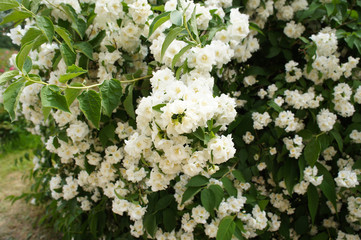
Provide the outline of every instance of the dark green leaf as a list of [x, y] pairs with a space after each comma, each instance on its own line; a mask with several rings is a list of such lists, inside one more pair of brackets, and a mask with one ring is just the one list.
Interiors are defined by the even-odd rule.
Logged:
[[157, 16], [152, 22], [149, 28], [149, 31], [148, 38], [152, 35], [155, 30], [165, 22], [169, 20], [170, 18], [170, 12], [168, 11], [169, 12], [165, 12]]
[[250, 22], [249, 23], [249, 29], [254, 30], [263, 35], [264, 37], [265, 35], [262, 30], [256, 23]]
[[235, 178], [242, 183], [245, 183], [246, 182], [244, 178], [242, 173], [238, 170], [233, 170], [232, 173]]
[[313, 138], [306, 146], [304, 152], [305, 159], [310, 166], [314, 166], [318, 159], [321, 149], [321, 147], [319, 141], [318, 142], [317, 138]]
[[106, 36], [106, 32], [107, 31], [103, 30], [99, 32], [98, 33], [94, 38], [92, 38], [89, 42], [92, 46], [94, 48], [98, 47], [98, 45], [99, 47], [102, 41], [105, 37]]
[[79, 50], [86, 55], [89, 59], [93, 60], [93, 48], [91, 44], [87, 42], [78, 42], [74, 44], [74, 48], [78, 49]]
[[76, 54], [66, 45], [68, 44], [62, 43], [60, 47], [60, 51], [65, 63], [67, 66], [71, 66], [71, 65], [75, 64], [76, 58]]
[[123, 104], [126, 111], [129, 116], [133, 119], [135, 119], [135, 115], [133, 101], [133, 85], [130, 85], [128, 88], [128, 94]]
[[186, 185], [186, 187], [198, 187], [207, 185], [209, 183], [209, 179], [206, 177], [201, 175], [197, 175], [197, 176], [192, 177], [188, 182]]
[[101, 99], [99, 93], [93, 90], [86, 90], [88, 91], [83, 91], [77, 98], [79, 102], [79, 106], [82, 112], [83, 112], [87, 119], [93, 123], [95, 127], [99, 129], [99, 126], [101, 114]]
[[341, 136], [338, 131], [334, 129], [335, 130], [330, 131], [330, 133], [336, 141], [338, 145], [340, 151], [343, 152], [343, 141]]
[[11, 120], [14, 121], [16, 116], [15, 112], [18, 104], [21, 93], [25, 86], [25, 82], [27, 82], [23, 79], [21, 79], [13, 83], [4, 91], [3, 96], [4, 106], [5, 110], [9, 113]]
[[194, 196], [203, 188], [201, 187], [191, 187], [187, 188], [182, 197], [182, 199], [181, 204], [182, 204], [193, 197]]
[[122, 89], [120, 81], [115, 79], [110, 79], [112, 80], [104, 80], [104, 82], [99, 87], [102, 99], [102, 106], [104, 114], [110, 117], [113, 111], [113, 110], [117, 108], [121, 101], [122, 93]]
[[65, 83], [69, 80], [79, 76], [85, 73], [87, 73], [87, 70], [85, 70], [73, 64], [74, 65], [68, 66], [67, 71], [67, 73], [60, 76], [59, 81], [59, 82], [64, 83]]
[[332, 203], [335, 208], [336, 209], [337, 209], [336, 202], [336, 188], [334, 180], [332, 176], [328, 170], [321, 164], [318, 163], [316, 164], [320, 175], [323, 175], [323, 180], [319, 187], [322, 191], [328, 200]]
[[315, 217], [317, 213], [319, 201], [319, 198], [317, 190], [312, 184], [309, 184], [307, 191], [308, 205], [308, 207], [312, 221], [312, 224], [314, 224]]
[[233, 182], [228, 178], [227, 177], [223, 177], [221, 180], [223, 184], [224, 189], [225, 189], [230, 196], [235, 196], [236, 198], [237, 194], [237, 189], [233, 186]]
[[214, 209], [215, 205], [215, 197], [213, 192], [209, 189], [203, 189], [201, 192], [201, 202], [204, 208], [210, 213], [212, 213]]
[[323, 6], [325, 6], [327, 13], [328, 16], [331, 16], [333, 13], [335, 9], [335, 4], [333, 3], [327, 3]]
[[45, 107], [55, 108], [66, 112], [70, 112], [65, 96], [62, 95], [59, 88], [55, 85], [45, 85], [41, 90], [41, 98], [42, 106]]
[[236, 227], [236, 225], [234, 221], [234, 217], [232, 216], [225, 216], [221, 221], [219, 225], [217, 233], [216, 240], [230, 240], [232, 237]]
[[144, 227], [146, 231], [150, 236], [154, 237], [154, 235], [157, 229], [156, 216], [155, 214], [145, 214], [143, 222]]
[[115, 126], [114, 128], [113, 124], [108, 124], [100, 130], [99, 135], [100, 142], [102, 143], [103, 147], [106, 147], [109, 140], [114, 140], [115, 134]]
[[49, 43], [51, 43], [53, 39], [54, 35], [54, 26], [52, 22], [49, 17], [39, 16], [37, 16], [35, 17], [37, 25], [43, 33], [44, 35], [47, 39]]
[[168, 208], [163, 211], [163, 222], [165, 229], [167, 232], [171, 232], [175, 229], [176, 225], [176, 223], [177, 211], [171, 208]]
[[2, 85], [11, 80], [20, 73], [19, 72], [18, 70], [11, 70], [13, 71], [9, 71], [4, 73], [0, 75], [0, 85]]
[[159, 199], [159, 200], [156, 204], [156, 206], [154, 212], [157, 212], [166, 208], [170, 205], [173, 200], [174, 202], [174, 196], [172, 195], [166, 195]]
[[214, 207], [217, 208], [218, 208], [224, 197], [224, 192], [222, 188], [218, 185], [211, 185], [207, 188], [210, 190], [211, 190], [214, 196]]

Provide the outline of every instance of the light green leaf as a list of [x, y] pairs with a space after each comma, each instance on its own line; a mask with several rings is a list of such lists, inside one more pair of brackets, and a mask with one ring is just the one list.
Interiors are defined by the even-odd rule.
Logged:
[[32, 61], [30, 57], [28, 56], [27, 56], [24, 63], [23, 68], [23, 72], [28, 73], [31, 71], [32, 67]]
[[191, 49], [194, 45], [195, 44], [188, 44], [188, 45], [182, 48], [174, 57], [172, 61], [172, 69], [173, 69], [175, 65], [181, 57], [187, 50]]
[[99, 87], [102, 99], [102, 105], [103, 111], [105, 115], [110, 116], [115, 108], [117, 108], [121, 101], [122, 93], [122, 89], [120, 81], [115, 79], [110, 79], [112, 80], [104, 80], [104, 81]]
[[310, 166], [314, 166], [317, 161], [318, 160], [321, 149], [321, 147], [319, 141], [318, 142], [317, 138], [313, 138], [306, 146], [304, 152], [305, 159]]
[[71, 50], [67, 45], [68, 44], [62, 43], [60, 47], [60, 51], [63, 58], [67, 66], [71, 66], [71, 65], [75, 64], [76, 58], [76, 54], [72, 51]]
[[27, 56], [29, 55], [29, 53], [33, 46], [34, 42], [32, 41], [27, 43], [22, 46], [17, 56], [16, 57], [16, 64], [19, 70], [21, 71], [23, 70], [23, 66]]
[[93, 48], [91, 44], [87, 42], [78, 42], [74, 44], [74, 48], [79, 50], [90, 59], [93, 60]]
[[215, 197], [213, 192], [209, 189], [203, 189], [201, 192], [201, 202], [204, 208], [210, 213], [212, 213], [214, 209], [215, 205], [215, 200], [214, 202]]
[[0, 0], [0, 11], [4, 11], [15, 8], [15, 7], [19, 7], [21, 5], [15, 0]]
[[173, 24], [177, 26], [181, 26], [183, 22], [183, 16], [182, 12], [178, 11], [179, 10], [175, 10], [170, 13], [170, 19]]
[[[65, 97], [68, 104], [69, 107], [74, 101], [80, 93], [82, 90], [83, 89], [71, 88], [66, 88], [65, 91]], [[80, 87], [84, 86], [83, 84], [79, 83], [73, 83], [69, 85], [75, 87]]]
[[164, 112], [160, 109], [162, 108], [167, 105], [165, 104], [159, 104], [154, 106], [153, 105], [152, 109], [159, 112], [163, 113]]
[[60, 90], [58, 86], [54, 85], [45, 85], [41, 90], [41, 98], [42, 106], [45, 107], [55, 108], [66, 112], [71, 113], [70, 112], [65, 96], [62, 95]]
[[199, 36], [198, 34], [196, 14], [196, 7], [194, 7], [194, 9], [192, 13], [191, 17], [188, 23], [189, 23], [191, 32], [196, 36], [196, 39], [199, 44], [200, 41]]
[[100, 94], [93, 90], [86, 90], [88, 91], [83, 91], [77, 98], [79, 102], [79, 106], [82, 112], [83, 112], [87, 119], [93, 123], [95, 127], [99, 129], [99, 126], [101, 114], [101, 99]]
[[311, 216], [312, 222], [313, 225], [314, 223], [315, 218], [318, 208], [319, 202], [319, 198], [317, 190], [312, 184], [309, 184], [307, 191], [308, 204], [308, 208]]
[[162, 45], [161, 52], [161, 59], [163, 59], [163, 57], [167, 49], [171, 43], [175, 40], [179, 33], [183, 31], [184, 29], [185, 28], [177, 27], [175, 28], [173, 28], [167, 35]]
[[203, 188], [201, 187], [191, 187], [187, 188], [182, 197], [182, 199], [181, 204], [182, 204], [193, 197], [194, 196]]
[[155, 30], [165, 22], [169, 20], [170, 18], [170, 13], [169, 11], [161, 14], [156, 17], [155, 18], [152, 22], [149, 28], [149, 31], [148, 38], [152, 35]]
[[0, 85], [2, 85], [11, 80], [20, 73], [19, 72], [18, 70], [11, 70], [13, 71], [9, 71], [4, 73], [0, 75]]
[[34, 40], [41, 35], [42, 35], [42, 32], [39, 30], [35, 28], [30, 28], [25, 34], [22, 38], [21, 41], [21, 45], [27, 44], [26, 43]]
[[135, 119], [135, 115], [133, 103], [133, 85], [130, 85], [128, 88], [128, 94], [123, 104], [126, 111], [131, 118]]
[[218, 227], [217, 236], [216, 235], [216, 240], [228, 240], [232, 239], [236, 226], [235, 222], [234, 221], [234, 217], [232, 216], [225, 216], [221, 221]]
[[59, 82], [64, 83], [71, 79], [72, 79], [81, 75], [88, 72], [85, 70], [73, 64], [67, 68], [67, 73], [60, 76], [59, 81]]
[[49, 17], [40, 16], [36, 16], [36, 21], [37, 25], [43, 33], [44, 35], [47, 39], [49, 43], [51, 43], [53, 39], [54, 35], [54, 26], [52, 22]]
[[256, 23], [250, 22], [249, 25], [249, 29], [254, 30], [263, 35], [264, 37], [265, 35], [262, 30]]
[[63, 28], [59, 26], [55, 25], [54, 27], [56, 32], [65, 42], [72, 52], [73, 51], [74, 51], [72, 44], [71, 37], [70, 33], [64, 28]]
[[197, 176], [192, 177], [188, 182], [186, 185], [186, 187], [198, 187], [207, 185], [209, 183], [209, 179], [206, 177], [201, 175], [197, 175]]
[[3, 96], [4, 106], [5, 110], [9, 113], [11, 120], [14, 121], [16, 116], [15, 111], [17, 107], [21, 93], [25, 86], [25, 82], [27, 82], [23, 79], [21, 79], [13, 83], [4, 91]]
[[45, 122], [47, 120], [50, 114], [50, 112], [52, 108], [50, 107], [46, 107], [42, 106], [42, 110], [44, 119]]
[[15, 10], [15, 11], [12, 12], [5, 17], [4, 16], [2, 23], [1, 21], [0, 25], [5, 24], [11, 22], [16, 22], [20, 20], [23, 20], [32, 16], [32, 14], [28, 13], [29, 12]]

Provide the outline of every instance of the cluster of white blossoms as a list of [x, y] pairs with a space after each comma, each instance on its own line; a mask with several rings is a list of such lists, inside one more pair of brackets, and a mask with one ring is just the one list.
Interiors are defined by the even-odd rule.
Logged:
[[298, 159], [301, 155], [304, 147], [302, 140], [303, 140], [302, 137], [301, 137], [296, 134], [293, 139], [289, 138], [284, 138], [283, 141], [287, 149], [288, 151], [289, 149], [289, 157], [290, 157]]
[[[233, 8], [231, 0], [215, 1], [169, 0], [164, 3], [164, 12], [177, 10], [183, 14], [186, 21], [190, 20], [194, 11], [200, 40], [196, 39], [196, 33], [184, 31], [162, 52], [164, 41], [175, 26], [173, 15], [163, 23], [148, 37], [151, 26], [163, 10], [157, 1], [133, 0], [64, 0], [42, 1], [40, 3], [51, 9], [51, 17], [55, 23], [73, 20], [62, 9], [65, 4], [72, 7], [82, 21], [83, 6], [92, 6], [87, 12], [93, 11], [92, 20], [87, 22], [84, 39], [92, 41], [101, 31], [105, 38], [93, 49], [87, 77], [72, 78], [71, 83], [82, 83], [86, 85], [99, 85], [105, 80], [114, 79], [126, 80], [126, 74], [131, 73], [149, 77], [148, 81], [134, 83], [134, 97], [146, 95], [135, 100], [135, 119], [128, 118], [125, 103], [113, 111], [112, 117], [102, 116], [99, 130], [85, 120], [76, 98], [70, 106], [70, 113], [52, 108], [48, 122], [43, 119], [40, 96], [42, 85], [37, 83], [25, 86], [19, 100], [23, 117], [33, 125], [32, 132], [41, 135], [47, 151], [54, 156], [51, 176], [47, 179], [51, 197], [60, 203], [74, 199], [83, 211], [90, 212], [104, 198], [109, 199], [108, 209], [118, 216], [130, 217], [130, 234], [137, 238], [151, 237], [146, 230], [144, 219], [148, 212], [150, 194], [170, 194], [177, 209], [177, 229], [167, 233], [158, 221], [154, 239], [193, 239], [201, 231], [210, 238], [216, 238], [222, 218], [230, 216], [244, 224], [243, 238], [254, 238], [266, 231], [277, 232], [281, 225], [281, 214], [288, 214], [292, 225], [298, 220], [292, 216], [297, 211], [293, 201], [307, 194], [309, 187], [315, 186], [319, 194], [323, 183], [330, 179], [320, 174], [322, 165], [330, 172], [336, 185], [336, 209], [328, 198], [326, 203], [332, 214], [336, 214], [347, 205], [347, 221], [355, 231], [359, 231], [357, 224], [361, 218], [361, 199], [352, 192], [359, 184], [360, 170], [354, 167], [358, 156], [346, 157], [346, 146], [341, 146], [335, 134], [343, 125], [344, 118], [354, 116], [361, 104], [361, 87], [350, 80], [359, 64], [359, 58], [349, 56], [343, 64], [340, 59], [346, 59], [338, 44], [336, 30], [327, 27], [309, 37], [310, 25], [299, 19], [297, 12], [308, 9], [307, 0], [265, 0], [248, 0], [243, 8]], [[250, 24], [255, 22], [269, 38], [267, 21], [273, 14], [282, 27], [275, 41], [282, 47], [280, 40], [299, 44], [298, 38], [311, 39], [307, 47], [315, 50], [314, 56], [309, 57], [305, 50], [306, 59], [287, 57], [288, 49], [282, 49], [279, 58], [283, 54], [287, 60], [283, 61], [275, 79], [267, 72], [263, 73], [247, 62], [266, 42]], [[30, 74], [40, 74], [47, 82], [66, 89], [66, 84], [59, 82], [59, 77], [68, 71], [64, 59], [56, 62], [61, 50], [57, 42], [44, 44], [28, 53], [34, 66]], [[224, 197], [213, 213], [207, 212], [200, 192], [183, 202], [188, 183], [195, 175], [202, 175], [208, 182], [199, 192], [212, 186], [220, 187]], [[309, 167], [303, 152], [307, 145], [309, 130], [325, 132], [317, 136], [322, 152], [317, 166]], [[361, 239], [356, 235], [344, 234], [333, 216], [327, 216], [318, 227], [311, 227], [310, 234], [314, 236], [325, 228], [335, 228], [338, 234], [337, 239]], [[285, 161], [293, 161], [302, 176], [293, 186], [294, 195], [289, 192], [286, 178]], [[26, 20], [25, 24], [14, 27], [9, 34], [15, 44], [20, 45], [21, 40], [29, 29], [37, 26], [35, 21]], [[361, 144], [361, 131], [352, 128], [346, 131], [352, 144]], [[43, 165], [50, 164], [45, 158], [36, 158], [34, 171], [40, 171]], [[240, 181], [240, 176], [235, 174], [241, 167], [241, 162], [245, 174], [248, 182]], [[299, 239], [298, 232], [290, 226], [289, 238]], [[122, 84], [124, 99], [132, 85]], [[221, 178], [211, 176], [219, 170], [226, 172]], [[49, 136], [41, 132], [56, 130], [56, 136]], [[174, 62], [176, 55], [187, 46], [187, 50]], [[246, 148], [237, 153], [236, 148], [245, 144]], [[78, 55], [74, 65], [81, 65]], [[229, 125], [233, 122], [237, 125], [230, 130]], [[234, 194], [229, 194], [229, 188], [236, 190]], [[248, 110], [253, 114], [243, 114]]]
[[321, 110], [317, 116], [317, 123], [321, 131], [326, 132], [332, 130], [333, 126], [336, 122], [337, 118], [336, 114], [332, 113], [327, 109], [321, 109]]

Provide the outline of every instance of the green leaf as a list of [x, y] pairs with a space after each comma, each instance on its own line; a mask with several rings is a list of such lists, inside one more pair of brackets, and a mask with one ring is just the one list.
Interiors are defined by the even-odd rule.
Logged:
[[12, 12], [5, 17], [4, 16], [2, 23], [1, 21], [0, 25], [5, 24], [11, 22], [16, 22], [20, 20], [23, 20], [32, 16], [32, 14], [24, 11], [20, 11], [16, 10]]
[[167, 49], [171, 43], [175, 40], [179, 33], [183, 31], [184, 28], [178, 27], [174, 28], [167, 34], [167, 35], [162, 45], [161, 52], [161, 59], [163, 59], [163, 57]]
[[152, 35], [155, 30], [165, 22], [169, 20], [170, 18], [170, 12], [168, 11], [169, 12], [165, 12], [157, 16], [152, 22], [149, 28], [149, 31], [148, 38]]
[[309, 184], [307, 191], [308, 205], [308, 207], [312, 221], [312, 224], [314, 224], [315, 217], [317, 213], [319, 202], [319, 198], [317, 190], [312, 184]]
[[228, 240], [232, 239], [236, 226], [235, 222], [234, 221], [234, 217], [232, 216], [225, 216], [221, 221], [218, 227], [217, 236], [216, 235], [216, 240]]
[[319, 187], [322, 191], [328, 200], [332, 203], [335, 208], [336, 209], [337, 209], [336, 202], [336, 188], [334, 180], [331, 174], [330, 173], [322, 164], [316, 163], [316, 165], [318, 169], [320, 175], [323, 175], [323, 180]]
[[211, 185], [207, 188], [210, 190], [211, 190], [214, 196], [214, 207], [218, 209], [218, 208], [224, 197], [224, 192], [222, 188], [218, 185]]
[[75, 64], [76, 58], [76, 54], [66, 45], [68, 44], [62, 43], [60, 47], [60, 51], [65, 63], [67, 66], [71, 66], [71, 65]]
[[21, 45], [23, 45], [34, 40], [38, 37], [42, 35], [42, 31], [39, 30], [35, 28], [30, 28], [25, 34], [21, 40]]
[[327, 16], [331, 16], [333, 13], [335, 9], [335, 4], [333, 3], [327, 3], [323, 6], [325, 6], [327, 12]]
[[52, 22], [49, 17], [39, 16], [37, 16], [35, 17], [37, 25], [43, 33], [44, 35], [47, 39], [49, 43], [51, 43], [53, 39], [54, 35], [54, 26]]
[[209, 213], [213, 213], [214, 207], [215, 207], [215, 203], [214, 199], [215, 197], [213, 192], [209, 189], [203, 189], [201, 192], [201, 202], [203, 206]]
[[154, 212], [158, 212], [159, 211], [167, 208], [172, 202], [173, 200], [174, 202], [174, 196], [172, 195], [166, 195], [164, 196], [157, 201], [156, 206]]
[[65, 42], [69, 48], [70, 50], [74, 52], [74, 50], [72, 44], [71, 35], [66, 29], [56, 25], [54, 27], [56, 32]]
[[29, 54], [29, 53], [33, 46], [34, 42], [32, 41], [27, 43], [22, 46], [17, 56], [16, 57], [16, 64], [19, 70], [21, 71], [23, 70], [23, 66], [25, 62], [26, 58]]
[[104, 147], [106, 147], [109, 140], [114, 140], [115, 134], [115, 126], [114, 128], [113, 124], [108, 124], [100, 130], [99, 135], [99, 139], [103, 146]]
[[310, 239], [312, 240], [329, 240], [329, 234], [326, 232], [322, 232], [320, 233], [315, 236]]
[[[71, 88], [66, 88], [64, 93], [65, 95], [66, 100], [68, 104], [69, 107], [74, 101], [80, 93], [82, 90], [83, 89]], [[80, 87], [85, 86], [81, 83], [73, 83], [69, 85], [75, 87]]]
[[250, 30], [254, 30], [263, 35], [264, 37], [265, 35], [262, 30], [256, 23], [250, 22], [249, 23], [249, 28]]
[[133, 85], [130, 85], [128, 88], [128, 94], [123, 104], [125, 109], [129, 116], [133, 119], [135, 119], [135, 115], [133, 103]]
[[88, 42], [78, 42], [74, 44], [74, 48], [78, 49], [79, 50], [86, 55], [89, 59], [93, 60], [93, 49], [92, 45]]
[[99, 129], [99, 126], [101, 114], [101, 99], [100, 94], [93, 90], [86, 90], [88, 91], [83, 91], [77, 98], [79, 102], [79, 106], [82, 112], [83, 112], [87, 119], [93, 123], [95, 127]]
[[175, 10], [170, 13], [170, 19], [173, 24], [177, 26], [181, 26], [183, 23], [183, 16], [182, 12], [178, 11], [179, 10]]
[[115, 108], [117, 108], [121, 101], [122, 93], [122, 89], [120, 81], [115, 79], [110, 79], [112, 80], [104, 80], [104, 81], [99, 87], [102, 99], [102, 105], [103, 111], [105, 115], [110, 116]]
[[85, 73], [87, 73], [87, 70], [85, 70], [73, 64], [74, 65], [68, 66], [67, 71], [67, 73], [60, 76], [59, 81], [59, 82], [64, 83], [65, 83], [69, 80], [79, 76]]
[[337, 130], [333, 129], [334, 130], [330, 131], [330, 133], [336, 141], [338, 145], [340, 151], [343, 152], [343, 142], [342, 138], [340, 134]]
[[16, 0], [0, 0], [0, 11], [4, 11], [17, 7], [21, 6], [20, 5]]
[[164, 112], [160, 109], [165, 106], [167, 105], [165, 104], [160, 104], [153, 106], [152, 109], [159, 112], [163, 113]]
[[66, 112], [70, 112], [65, 96], [61, 94], [60, 88], [58, 86], [54, 85], [45, 85], [41, 90], [41, 98], [42, 106], [45, 107], [55, 108]]
[[223, 186], [227, 192], [230, 196], [235, 196], [236, 198], [237, 194], [237, 189], [233, 186], [233, 182], [228, 178], [227, 177], [223, 177], [221, 180], [223, 184]]
[[43, 107], [42, 105], [42, 109], [44, 120], [45, 122], [47, 120], [50, 114], [50, 112], [52, 108], [48, 107]]
[[321, 147], [319, 141], [318, 142], [317, 138], [313, 138], [306, 146], [304, 152], [305, 159], [310, 166], [314, 166], [317, 161], [318, 160], [321, 149]]
[[151, 237], [154, 237], [154, 235], [157, 229], [156, 215], [154, 214], [145, 214], [143, 221], [143, 224], [146, 231]]
[[174, 57], [172, 61], [172, 69], [173, 69], [175, 65], [181, 57], [187, 50], [191, 49], [194, 45], [195, 44], [188, 44], [188, 45], [182, 48]]
[[11, 80], [20, 73], [19, 72], [18, 70], [10, 70], [12, 71], [8, 71], [0, 75], [0, 85], [2, 85]]
[[99, 32], [98, 33], [95, 37], [90, 40], [89, 41], [89, 42], [92, 46], [94, 48], [98, 47], [98, 45], [99, 47], [102, 41], [105, 37], [106, 36], [106, 32], [107, 31], [103, 30]]
[[197, 176], [192, 177], [188, 182], [186, 185], [186, 187], [198, 187], [207, 185], [209, 183], [209, 179], [206, 177], [201, 175], [197, 175]]
[[197, 25], [196, 12], [196, 7], [194, 7], [194, 9], [192, 13], [191, 17], [188, 23], [187, 24], [189, 23], [190, 29], [191, 31], [196, 37], [197, 42], [199, 43], [200, 41], [198, 33]]
[[27, 55], [23, 66], [23, 72], [27, 73], [26, 74], [30, 72], [32, 68], [32, 61], [30, 57], [28, 56]]
[[244, 178], [242, 173], [238, 170], [233, 170], [232, 173], [235, 178], [242, 183], [245, 183], [246, 182]]
[[163, 211], [163, 222], [165, 229], [168, 232], [172, 232], [174, 228], [175, 230], [176, 224], [177, 211], [171, 208], [168, 208]]
[[25, 86], [25, 82], [27, 82], [23, 79], [21, 79], [13, 83], [4, 91], [3, 96], [4, 106], [5, 110], [9, 113], [11, 120], [12, 121], [14, 121], [16, 116], [15, 111], [17, 107], [21, 93]]
[[181, 204], [182, 204], [193, 197], [194, 196], [203, 188], [201, 187], [191, 187], [187, 188], [182, 197], [182, 199]]

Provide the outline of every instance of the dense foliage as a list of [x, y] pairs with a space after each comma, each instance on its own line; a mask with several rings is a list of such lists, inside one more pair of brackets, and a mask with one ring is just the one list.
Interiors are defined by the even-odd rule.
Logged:
[[0, 11], [12, 10], [2, 23], [16, 22], [9, 34], [13, 42], [21, 46], [19, 53], [11, 59], [17, 68], [0, 76], [4, 106], [13, 121], [21, 114], [33, 126], [32, 132], [41, 136], [45, 148], [38, 155], [32, 175], [35, 180], [33, 192], [23, 195], [39, 204], [45, 204], [48, 210], [43, 219], [64, 233], [64, 239], [148, 239], [249, 239], [360, 239], [361, 203], [360, 191], [361, 161], [360, 153], [361, 133], [361, 72], [358, 66], [361, 49], [361, 1], [331, 0], [272, 0], [214, 1], [171, 0], [167, 1], [121, 0], [25, 0], [20, 3], [14, 0], [0, 0]]

